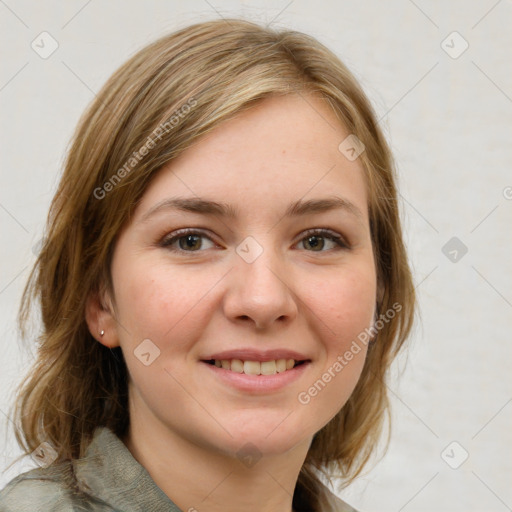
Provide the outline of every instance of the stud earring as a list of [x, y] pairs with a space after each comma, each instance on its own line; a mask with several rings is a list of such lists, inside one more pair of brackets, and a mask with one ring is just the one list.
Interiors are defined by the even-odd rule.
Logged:
[[101, 329], [100, 336], [103, 336], [105, 332], [106, 331], [102, 330]]

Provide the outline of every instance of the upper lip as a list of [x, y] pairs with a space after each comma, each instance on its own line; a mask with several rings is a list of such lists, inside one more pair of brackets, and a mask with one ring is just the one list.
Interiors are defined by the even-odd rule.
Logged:
[[297, 361], [301, 361], [308, 360], [308, 357], [295, 351], [286, 349], [276, 349], [261, 351], [263, 350], [249, 349], [236, 349], [232, 350], [228, 350], [212, 354], [200, 360], [228, 360], [237, 359], [247, 361], [257, 361], [261, 362], [282, 359], [293, 359]]

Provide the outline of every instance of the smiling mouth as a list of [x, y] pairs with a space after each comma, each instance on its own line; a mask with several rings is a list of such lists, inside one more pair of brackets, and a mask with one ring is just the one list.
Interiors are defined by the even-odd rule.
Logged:
[[273, 375], [279, 373], [284, 373], [292, 369], [309, 361], [309, 360], [298, 361], [293, 359], [281, 359], [266, 361], [255, 361], [235, 359], [227, 360], [221, 360], [209, 359], [202, 362], [233, 372], [249, 375]]

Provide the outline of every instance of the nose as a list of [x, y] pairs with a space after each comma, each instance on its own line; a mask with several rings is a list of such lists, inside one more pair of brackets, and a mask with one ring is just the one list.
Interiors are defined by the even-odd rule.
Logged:
[[290, 323], [297, 315], [298, 310], [296, 296], [293, 290], [293, 279], [285, 264], [276, 253], [267, 249], [257, 259], [250, 263], [237, 256], [235, 267], [228, 275], [229, 282], [224, 301], [224, 313], [231, 321], [239, 323], [241, 322], [252, 323], [257, 330], [271, 329], [276, 322], [283, 323]]

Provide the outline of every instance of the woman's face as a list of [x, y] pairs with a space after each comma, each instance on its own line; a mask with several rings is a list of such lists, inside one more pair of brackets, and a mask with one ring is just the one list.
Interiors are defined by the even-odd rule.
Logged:
[[[312, 437], [342, 408], [356, 385], [364, 363], [367, 347], [359, 342], [357, 352], [352, 341], [372, 323], [376, 298], [376, 277], [367, 210], [368, 198], [360, 159], [348, 159], [337, 146], [349, 135], [321, 99], [291, 95], [267, 100], [219, 126], [158, 173], [146, 191], [131, 220], [118, 239], [113, 258], [112, 269], [117, 324], [113, 343], [121, 345], [130, 375], [130, 415], [146, 425], [148, 435], [164, 426], [167, 432], [201, 447], [232, 455], [242, 452], [249, 441], [261, 454], [282, 453], [301, 443], [309, 445]], [[337, 208], [326, 202], [339, 200]]]

